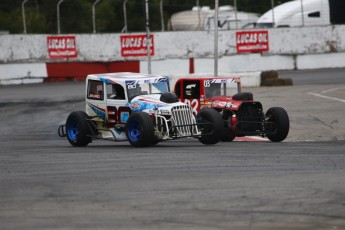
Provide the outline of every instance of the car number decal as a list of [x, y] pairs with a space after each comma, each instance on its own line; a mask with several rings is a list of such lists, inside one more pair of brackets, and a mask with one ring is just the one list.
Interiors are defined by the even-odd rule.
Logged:
[[182, 102], [192, 107], [194, 115], [195, 114], [197, 114], [199, 105], [199, 103], [198, 99], [184, 99], [184, 102]]

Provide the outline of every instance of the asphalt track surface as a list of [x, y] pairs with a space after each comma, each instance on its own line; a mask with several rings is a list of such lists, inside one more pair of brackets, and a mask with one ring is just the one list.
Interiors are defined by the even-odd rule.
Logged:
[[[95, 141], [85, 148], [70, 147], [66, 139], [57, 137], [57, 126], [66, 119], [70, 111], [83, 110], [84, 83], [78, 82], [9, 86], [0, 86], [0, 229], [183, 229], [313, 229], [345, 229], [345, 85], [345, 76], [340, 73], [338, 78], [330, 71], [308, 72], [282, 72], [281, 75], [292, 77], [296, 85], [288, 87], [263, 87], [244, 89], [253, 92], [255, 100], [262, 102], [265, 110], [273, 106], [282, 106], [289, 112], [291, 129], [288, 137], [283, 143], [272, 143], [267, 141], [219, 143], [208, 147], [193, 139], [183, 139], [162, 143], [150, 148], [133, 148], [126, 142]], [[332, 82], [325, 81], [324, 76], [331, 76]], [[314, 81], [307, 81], [308, 76]]]

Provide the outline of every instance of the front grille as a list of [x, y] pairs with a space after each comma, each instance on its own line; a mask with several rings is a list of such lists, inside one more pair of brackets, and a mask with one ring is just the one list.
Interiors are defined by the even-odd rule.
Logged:
[[240, 108], [237, 113], [237, 128], [236, 128], [238, 133], [249, 133], [247, 134], [256, 133], [261, 133], [263, 128], [264, 116], [262, 111], [262, 107], [261, 103], [257, 102], [243, 102]]
[[171, 111], [172, 113], [172, 123], [174, 131], [176, 132], [175, 135], [180, 136], [189, 136], [196, 135], [198, 131], [194, 121], [193, 112], [191, 107], [186, 105], [182, 105], [178, 106], [174, 106]]

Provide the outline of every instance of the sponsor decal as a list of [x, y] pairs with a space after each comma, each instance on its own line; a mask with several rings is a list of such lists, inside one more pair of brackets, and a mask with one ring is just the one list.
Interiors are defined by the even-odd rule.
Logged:
[[121, 112], [120, 115], [120, 119], [121, 123], [126, 123], [129, 117], [129, 112]]
[[95, 94], [89, 94], [89, 98], [97, 99], [101, 99], [101, 95]]
[[[141, 34], [137, 35], [122, 35], [120, 36], [121, 48], [121, 56], [124, 57], [130, 57], [147, 56], [147, 41], [146, 34]], [[150, 56], [154, 56], [154, 37], [152, 33], [150, 36], [151, 43], [150, 48]]]
[[227, 106], [226, 105], [226, 102], [220, 102], [218, 105], [218, 106], [223, 107]]
[[104, 120], [105, 120], [106, 114], [104, 109], [92, 104], [87, 102], [87, 104], [96, 115], [100, 117]]
[[155, 104], [159, 104], [166, 105], [166, 103], [159, 101], [158, 101], [153, 98], [149, 99], [151, 98], [140, 98], [137, 100], [141, 100], [139, 101]]
[[217, 105], [221, 102], [219, 100], [216, 100], [212, 102], [212, 107], [218, 106]]
[[140, 104], [138, 102], [134, 102], [130, 104], [130, 108], [135, 111], [135, 110], [139, 110], [140, 108]]
[[171, 115], [170, 110], [160, 110], [162, 116], [163, 115], [170, 115], [170, 113]]
[[[126, 83], [126, 85], [130, 87], [134, 87], [132, 86], [138, 83], [138, 81], [134, 80], [128, 80], [124, 82]], [[136, 87], [135, 85], [134, 88]]]
[[232, 102], [227, 102], [226, 106], [227, 108], [231, 108], [232, 106]]
[[76, 43], [76, 37], [74, 36], [47, 36], [47, 41], [48, 53], [50, 58], [76, 58], [77, 56]]
[[201, 109], [207, 108], [211, 108], [211, 105], [201, 105], [200, 108]]
[[145, 110], [148, 110], [157, 109], [157, 108], [166, 106], [166, 104], [161, 102], [155, 101], [145, 100], [141, 99], [137, 99], [133, 101], [129, 104], [129, 106], [133, 112], [137, 112]]
[[242, 31], [236, 32], [236, 41], [237, 53], [254, 52], [265, 52], [269, 51], [269, 40], [268, 31], [264, 30], [266, 31]]
[[169, 79], [166, 77], [162, 77], [164, 78], [159, 78], [154, 80], [154, 83], [165, 82], [169, 82]]

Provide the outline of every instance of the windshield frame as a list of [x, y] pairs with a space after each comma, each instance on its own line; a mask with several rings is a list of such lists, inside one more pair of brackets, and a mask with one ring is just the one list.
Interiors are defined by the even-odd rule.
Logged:
[[137, 96], [151, 94], [161, 94], [166, 92], [170, 92], [169, 78], [165, 77], [160, 77], [162, 78], [147, 78], [135, 80], [127, 80], [125, 83], [126, 87], [126, 91], [129, 99], [130, 100]]
[[210, 98], [216, 96], [232, 96], [233, 94], [241, 92], [241, 87], [240, 80], [236, 78], [232, 78], [226, 79], [221, 78], [217, 79], [208, 79], [204, 80], [204, 88], [205, 96], [206, 98]]

